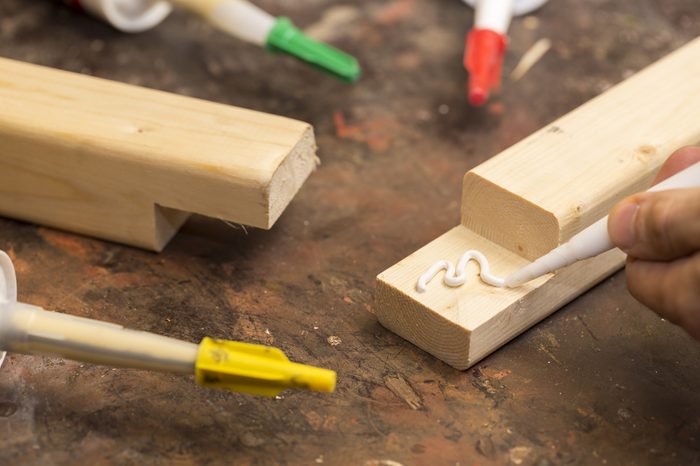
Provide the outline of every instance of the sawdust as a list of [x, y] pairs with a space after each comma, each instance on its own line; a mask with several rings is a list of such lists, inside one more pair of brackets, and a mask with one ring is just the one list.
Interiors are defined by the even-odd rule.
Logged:
[[342, 342], [341, 338], [338, 336], [332, 335], [327, 338], [327, 342], [332, 346], [334, 347], [340, 345]]
[[403, 377], [399, 375], [384, 376], [384, 382], [387, 388], [398, 397], [408, 404], [411, 409], [418, 410], [424, 405], [420, 397]]
[[342, 34], [343, 30], [356, 21], [361, 16], [358, 8], [347, 5], [339, 5], [327, 9], [319, 20], [306, 28], [305, 33], [309, 36], [320, 41], [330, 41], [337, 38]]

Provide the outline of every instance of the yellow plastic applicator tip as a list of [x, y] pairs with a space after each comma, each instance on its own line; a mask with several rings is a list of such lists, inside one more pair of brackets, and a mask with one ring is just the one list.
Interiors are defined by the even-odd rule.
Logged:
[[286, 389], [291, 388], [306, 389], [324, 392], [331, 392], [335, 389], [336, 373], [330, 370], [290, 362], [281, 350], [267, 346], [204, 338], [200, 344], [198, 355], [195, 364], [195, 378], [199, 385], [265, 396], [275, 396]]
[[306, 388], [313, 391], [330, 393], [335, 390], [336, 382], [336, 373], [331, 370], [306, 365], [290, 363], [295, 365], [294, 372], [296, 373], [291, 377], [297, 387], [302, 388]]
[[361, 72], [360, 65], [354, 57], [327, 44], [315, 41], [296, 28], [288, 18], [278, 17], [266, 40], [267, 47], [271, 50], [286, 53], [310, 64], [346, 82], [353, 82], [359, 79]]

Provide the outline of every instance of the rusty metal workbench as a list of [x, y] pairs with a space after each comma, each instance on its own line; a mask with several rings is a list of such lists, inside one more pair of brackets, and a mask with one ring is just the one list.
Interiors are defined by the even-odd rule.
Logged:
[[188, 378], [93, 366], [50, 358], [10, 355], [0, 373], [0, 464], [75, 464], [406, 465], [459, 465], [700, 464], [700, 344], [634, 301], [626, 292], [623, 273], [616, 275], [466, 372], [455, 371], [382, 328], [371, 313], [374, 275], [457, 223], [462, 173], [700, 33], [698, 0], [554, 0], [533, 18], [514, 22], [506, 73], [539, 37], [551, 38], [554, 48], [519, 82], [507, 82], [502, 96], [480, 111], [466, 106], [461, 55], [471, 12], [457, 0], [259, 1], [272, 13], [293, 16], [300, 25], [358, 55], [366, 75], [356, 86], [343, 85], [285, 58], [261, 54], [255, 48], [227, 38], [189, 16], [177, 12], [156, 30], [132, 37], [45, 0], [1, 0], [0, 5], [0, 55], [294, 117], [314, 124], [323, 163], [272, 231], [242, 231], [210, 219], [194, 218], [160, 255], [1, 218], [0, 247], [15, 256], [22, 300], [69, 313], [107, 320], [192, 341], [211, 335], [277, 345], [297, 361], [329, 367], [339, 371], [339, 387], [333, 396], [289, 391], [277, 400], [199, 389]]

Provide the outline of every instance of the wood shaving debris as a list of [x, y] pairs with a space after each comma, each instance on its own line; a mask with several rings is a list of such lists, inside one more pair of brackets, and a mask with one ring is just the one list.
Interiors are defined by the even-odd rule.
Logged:
[[330, 336], [327, 338], [327, 342], [332, 346], [337, 346], [342, 343], [342, 341], [340, 337], [333, 335], [334, 336]]
[[545, 54], [551, 48], [552, 44], [550, 40], [546, 38], [542, 38], [537, 41], [529, 50], [525, 52], [517, 65], [511, 73], [509, 78], [513, 81], [516, 81], [522, 78]]

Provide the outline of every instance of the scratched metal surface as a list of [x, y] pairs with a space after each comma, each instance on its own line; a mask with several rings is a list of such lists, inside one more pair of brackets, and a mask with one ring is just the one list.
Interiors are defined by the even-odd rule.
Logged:
[[152, 32], [130, 37], [45, 0], [1, 0], [0, 5], [0, 55], [299, 118], [314, 124], [323, 163], [272, 231], [236, 230], [213, 220], [195, 217], [160, 255], [5, 219], [0, 220], [0, 245], [15, 257], [22, 300], [76, 315], [102, 319], [193, 341], [207, 335], [277, 345], [294, 360], [337, 369], [339, 385], [333, 396], [290, 391], [274, 400], [196, 388], [190, 378], [99, 367], [44, 357], [10, 355], [0, 373], [0, 464], [72, 464], [409, 465], [469, 465], [700, 464], [700, 345], [635, 302], [625, 291], [623, 274], [616, 275], [466, 372], [455, 371], [380, 327], [372, 312], [373, 276], [457, 223], [460, 183], [463, 172], [699, 34], [700, 14], [696, 0], [555, 0], [532, 19], [515, 21], [505, 73], [539, 37], [551, 38], [554, 47], [520, 82], [507, 82], [502, 96], [482, 111], [465, 106], [462, 39], [472, 13], [458, 1], [385, 0], [353, 2], [323, 0], [259, 2], [275, 14], [285, 13], [318, 35], [358, 55], [364, 66], [364, 78], [356, 86], [345, 86], [285, 58], [261, 54], [253, 47], [231, 40], [186, 15], [176, 14]]

